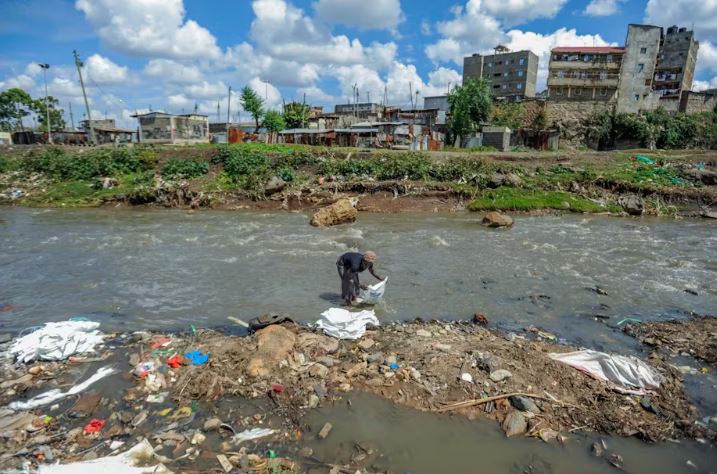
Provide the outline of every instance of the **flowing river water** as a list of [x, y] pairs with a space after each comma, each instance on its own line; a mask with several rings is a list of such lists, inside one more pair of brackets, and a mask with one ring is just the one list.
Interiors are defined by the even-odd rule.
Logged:
[[[229, 315], [247, 320], [265, 312], [287, 312], [298, 322], [314, 322], [322, 311], [340, 304], [336, 258], [348, 249], [375, 250], [379, 255], [378, 272], [389, 277], [385, 302], [376, 311], [382, 322], [420, 318], [468, 319], [477, 311], [486, 314], [493, 325], [516, 332], [531, 324], [579, 346], [623, 353], [645, 353], [634, 341], [621, 333], [618, 324], [623, 318], [668, 319], [684, 317], [691, 312], [714, 314], [717, 304], [717, 224], [699, 220], [629, 219], [588, 216], [518, 217], [512, 230], [492, 230], [481, 227], [472, 214], [362, 214], [355, 224], [324, 229], [310, 227], [305, 213], [204, 212], [110, 209], [67, 210], [0, 208], [0, 305], [12, 305], [12, 311], [0, 314], [0, 332], [15, 332], [40, 323], [83, 315], [100, 322], [105, 330], [173, 329], [230, 326]], [[338, 407], [327, 409], [333, 418], [343, 419], [345, 428], [316, 449], [342, 449], [354, 436], [370, 439], [387, 456], [385, 465], [396, 472], [440, 472], [445, 466], [457, 472], [510, 472], [533, 456], [546, 472], [602, 472], [610, 467], [591, 459], [585, 446], [562, 448], [527, 440], [505, 440], [492, 424], [411, 412], [369, 397], [358, 396], [352, 408]], [[697, 463], [699, 472], [715, 472], [717, 461], [714, 447], [695, 444], [648, 446], [632, 440], [609, 440], [625, 458], [629, 472], [695, 472], [686, 461]], [[686, 377], [689, 394], [706, 416], [717, 413], [714, 374]]]

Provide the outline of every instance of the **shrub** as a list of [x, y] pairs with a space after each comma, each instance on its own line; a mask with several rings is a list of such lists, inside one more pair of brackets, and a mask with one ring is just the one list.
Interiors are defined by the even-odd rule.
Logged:
[[153, 168], [155, 163], [146, 150], [136, 151], [124, 148], [112, 149], [97, 149], [82, 153], [68, 154], [60, 147], [51, 147], [39, 152], [33, 152], [22, 161], [21, 167], [24, 171], [42, 173], [58, 180], [89, 180], [96, 177], [130, 173], [142, 171]]
[[289, 167], [281, 167], [276, 170], [276, 175], [283, 180], [287, 182], [293, 182], [295, 179], [295, 172], [293, 168]]
[[191, 179], [207, 174], [209, 165], [206, 161], [198, 160], [182, 160], [172, 159], [163, 167], [162, 172], [165, 176], [172, 178], [180, 178]]

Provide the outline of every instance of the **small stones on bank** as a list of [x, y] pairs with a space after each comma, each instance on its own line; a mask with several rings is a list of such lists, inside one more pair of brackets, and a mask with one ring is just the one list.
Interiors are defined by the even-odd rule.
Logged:
[[490, 373], [490, 376], [489, 376], [492, 381], [497, 383], [512, 377], [512, 373], [509, 371], [504, 369], [500, 369]]
[[520, 412], [516, 410], [513, 410], [508, 413], [502, 424], [502, 427], [507, 437], [521, 435], [527, 432], [528, 427], [528, 423], [524, 415]]
[[433, 336], [431, 332], [424, 329], [419, 329], [416, 331], [416, 335], [420, 337], [426, 338], [430, 338]]
[[319, 439], [326, 439], [333, 428], [332, 424], [328, 422], [326, 422], [318, 434]]
[[530, 412], [536, 414], [540, 414], [541, 410], [535, 403], [532, 399], [522, 396], [510, 396], [509, 399], [512, 405], [517, 409], [521, 411], [525, 411]]
[[211, 418], [207, 420], [206, 420], [203, 426], [203, 430], [207, 432], [214, 431], [218, 430], [221, 426], [222, 425], [222, 421], [218, 418]]

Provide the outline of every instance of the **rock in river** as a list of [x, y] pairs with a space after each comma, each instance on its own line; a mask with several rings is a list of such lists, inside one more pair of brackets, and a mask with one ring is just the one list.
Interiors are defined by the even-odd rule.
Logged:
[[513, 225], [513, 221], [510, 217], [500, 213], [493, 211], [486, 213], [482, 221], [482, 224], [492, 228], [503, 227], [510, 227]]
[[527, 422], [525, 418], [519, 411], [513, 410], [507, 415], [502, 424], [502, 428], [508, 437], [524, 434], [527, 430], [528, 426]]
[[321, 209], [314, 214], [310, 222], [312, 226], [321, 227], [331, 226], [345, 223], [354, 222], [358, 216], [358, 212], [349, 198], [343, 198], [332, 204], [331, 205]]
[[635, 195], [627, 195], [619, 198], [618, 203], [628, 214], [633, 215], [642, 215], [644, 208], [644, 201], [641, 196]]

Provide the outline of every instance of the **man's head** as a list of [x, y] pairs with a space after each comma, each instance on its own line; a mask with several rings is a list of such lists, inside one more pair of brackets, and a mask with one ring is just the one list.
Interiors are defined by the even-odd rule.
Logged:
[[367, 262], [372, 263], [376, 261], [377, 257], [376, 253], [372, 251], [365, 251], [363, 255], [363, 259]]

